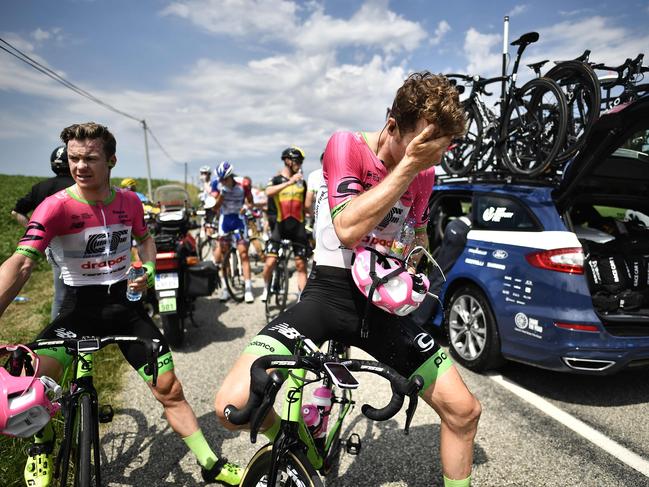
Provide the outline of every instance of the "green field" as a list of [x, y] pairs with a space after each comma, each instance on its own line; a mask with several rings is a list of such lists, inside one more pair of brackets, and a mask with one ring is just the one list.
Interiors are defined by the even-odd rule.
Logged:
[[[34, 338], [41, 329], [49, 323], [53, 291], [51, 270], [47, 262], [42, 261], [38, 265], [20, 295], [29, 299], [25, 302], [11, 304], [0, 319], [0, 343], [15, 343], [29, 341]], [[32, 185], [45, 178], [40, 177], [0, 175], [0, 259], [3, 263], [15, 250], [17, 242], [24, 232], [24, 228], [16, 222], [10, 214], [17, 199], [28, 193]], [[128, 366], [116, 347], [111, 346], [97, 354], [95, 372], [96, 385], [103, 403], [109, 403], [116, 407], [115, 397], [121, 386], [121, 380]], [[26, 451], [30, 441], [9, 438], [0, 434], [0, 486], [10, 487], [23, 485], [22, 474]], [[152, 180], [152, 188], [165, 184], [177, 183], [171, 180]], [[190, 198], [197, 200], [198, 190], [194, 187], [189, 187]], [[138, 179], [138, 189], [146, 191], [146, 179]], [[122, 179], [113, 179], [112, 183], [117, 186]]]

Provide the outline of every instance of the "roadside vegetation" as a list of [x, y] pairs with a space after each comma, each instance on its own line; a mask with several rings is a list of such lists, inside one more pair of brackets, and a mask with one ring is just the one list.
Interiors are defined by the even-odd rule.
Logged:
[[[28, 300], [24, 302], [14, 302], [9, 306], [0, 320], [0, 344], [30, 342], [50, 321], [51, 304], [53, 293], [52, 272], [48, 263], [44, 260], [38, 264], [29, 281], [19, 294]], [[0, 175], [0, 262], [4, 262], [14, 252], [17, 243], [25, 229], [13, 219], [11, 213], [16, 201], [30, 191], [32, 185], [45, 178], [40, 177]], [[123, 378], [129, 367], [116, 346], [110, 346], [95, 355], [95, 382], [101, 402], [119, 406], [116, 397], [121, 388]], [[0, 484], [4, 487], [17, 487], [23, 485], [23, 471], [26, 453], [31, 440], [14, 439], [0, 434]], [[179, 184], [173, 181], [156, 179], [152, 181], [152, 189], [165, 184]], [[188, 191], [193, 202], [197, 200], [198, 189], [188, 184]], [[55, 417], [57, 439], [61, 439], [61, 418]], [[141, 192], [146, 193], [147, 184], [145, 179], [136, 179]], [[118, 186], [121, 178], [111, 179], [113, 185]]]

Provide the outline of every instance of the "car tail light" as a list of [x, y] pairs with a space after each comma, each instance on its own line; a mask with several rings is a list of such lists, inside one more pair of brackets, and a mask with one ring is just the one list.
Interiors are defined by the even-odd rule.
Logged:
[[583, 266], [584, 262], [583, 248], [577, 247], [575, 248], [568, 248], [548, 250], [531, 253], [526, 255], [526, 259], [532, 266], [543, 269], [573, 274], [583, 274], [584, 270]]
[[178, 265], [177, 254], [174, 252], [162, 252], [156, 254], [156, 271], [164, 270], [168, 270], [177, 269]]
[[569, 323], [555, 322], [554, 326], [558, 328], [565, 329], [573, 331], [596, 332], [601, 331], [597, 325], [593, 325]]

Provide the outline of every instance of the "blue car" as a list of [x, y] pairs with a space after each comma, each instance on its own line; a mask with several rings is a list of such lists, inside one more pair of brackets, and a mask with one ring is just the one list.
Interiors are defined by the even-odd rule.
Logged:
[[456, 361], [473, 371], [487, 371], [511, 360], [559, 371], [590, 374], [612, 374], [627, 368], [649, 366], [649, 156], [649, 96], [601, 116], [579, 154], [566, 166], [558, 183], [477, 178], [460, 180], [438, 178], [431, 199], [429, 233], [431, 245], [447, 275], [439, 293], [441, 304], [433, 314], [432, 323], [447, 333], [450, 352]]

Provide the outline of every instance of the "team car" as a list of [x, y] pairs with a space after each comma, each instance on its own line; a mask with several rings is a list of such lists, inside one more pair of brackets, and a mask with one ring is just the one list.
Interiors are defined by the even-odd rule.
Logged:
[[439, 178], [431, 195], [429, 233], [431, 245], [446, 273], [446, 280], [439, 289], [440, 306], [433, 313], [431, 323], [447, 333], [451, 355], [462, 365], [477, 372], [499, 367], [507, 359], [554, 370], [590, 374], [612, 374], [630, 367], [649, 366], [649, 96], [633, 103], [619, 107], [600, 116], [580, 153], [564, 167], [560, 179], [554, 183], [508, 179], [473, 178], [461, 180]]

